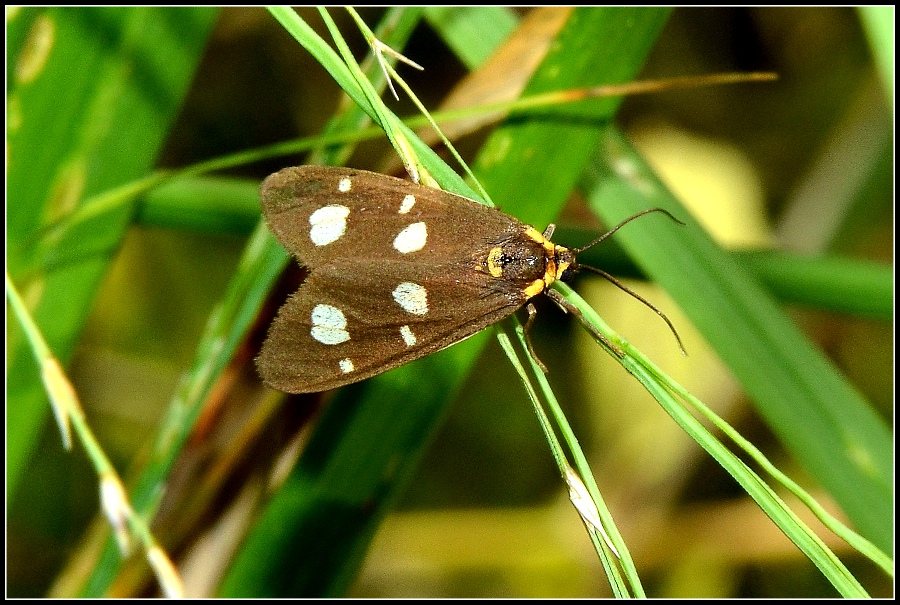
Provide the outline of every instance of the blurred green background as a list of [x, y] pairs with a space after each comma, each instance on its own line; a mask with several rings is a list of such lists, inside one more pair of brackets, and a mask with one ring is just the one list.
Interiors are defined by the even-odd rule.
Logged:
[[[684, 90], [625, 99], [617, 121], [662, 178], [724, 247], [742, 250], [773, 248], [811, 255], [830, 253], [893, 265], [893, 92], [892, 69], [873, 58], [878, 16], [847, 8], [676, 9], [671, 13], [641, 73], [641, 79], [735, 71], [777, 71], [777, 83]], [[577, 516], [573, 513], [521, 386], [493, 339], [435, 437], [397, 507], [381, 527], [350, 594], [363, 597], [583, 597], [607, 595], [607, 585]], [[533, 339], [635, 558], [650, 596], [834, 597], [834, 590], [731, 481], [577, 325], [549, 305], [542, 305]], [[134, 221], [121, 239], [93, 240], [85, 254], [104, 250], [110, 262], [96, 268], [97, 290], [71, 299], [90, 307], [74, 348], [61, 352], [94, 429], [123, 476], [139, 466], [212, 308], [223, 294], [259, 214], [255, 206], [238, 203], [212, 221], [125, 211], [121, 221]], [[116, 177], [137, 178], [153, 167], [174, 168], [244, 149], [320, 132], [340, 96], [333, 82], [264, 9], [236, 8], [175, 18], [183, 81], [153, 84], [169, 108], [164, 140], [107, 126], [103, 136], [122, 140], [116, 153], [99, 165]], [[97, 511], [96, 480], [81, 451], [63, 452], [55, 423], [46, 415], [7, 507], [7, 591], [10, 596], [46, 596], [79, 549]], [[639, 281], [627, 282], [670, 315], [690, 352], [682, 358], [665, 326], [640, 304], [593, 277], [582, 277], [575, 286], [613, 327], [739, 429], [790, 475], [828, 502], [760, 420], [730, 373], [661, 291]], [[889, 322], [792, 304], [790, 314], [889, 423], [893, 424], [893, 328]], [[426, 67], [424, 73], [400, 70], [426, 105], [434, 108], [468, 71], [434, 26], [421, 22], [403, 53]], [[54, 216], [8, 191], [8, 269], [26, 295], [33, 290], [34, 263], [9, 248], [34, 235], [34, 225]], [[870, 564], [827, 538], [873, 596], [892, 596], [892, 583]], [[69, 8], [80, 17], [64, 21], [72, 36], [112, 32], [113, 13]], [[238, 192], [303, 157], [289, 156], [230, 171]], [[386, 141], [363, 143], [348, 164], [376, 168], [392, 154]], [[16, 94], [14, 54], [7, 66], [7, 138], [28, 99]], [[575, 198], [559, 221], [562, 227], [596, 226]], [[344, 13], [333, 13], [357, 53], [365, 50]], [[64, 143], [50, 129], [31, 153]], [[485, 136], [479, 131], [460, 141], [470, 156]], [[112, 186], [94, 173], [87, 194]], [[8, 350], [21, 339], [13, 325], [7, 330]], [[18, 44], [8, 11], [8, 50]], [[400, 116], [413, 113], [410, 103], [390, 104]], [[91, 145], [92, 132], [81, 132], [74, 147]], [[303, 17], [320, 31], [316, 14], [303, 9]], [[379, 10], [361, 11], [369, 24], [377, 22]], [[78, 95], [62, 87], [49, 95]], [[8, 440], [16, 426], [8, 412]], [[20, 379], [7, 370], [7, 386]], [[509, 11], [511, 24], [524, 12]]]

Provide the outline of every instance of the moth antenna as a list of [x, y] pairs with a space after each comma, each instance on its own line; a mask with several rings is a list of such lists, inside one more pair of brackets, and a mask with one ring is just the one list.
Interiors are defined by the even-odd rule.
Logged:
[[617, 225], [596, 239], [581, 247], [571, 250], [576, 255], [598, 244], [607, 238], [612, 235], [622, 227], [637, 218], [653, 212], [662, 212], [680, 225], [684, 225], [685, 223], [663, 208], [656, 207], [656, 208], [647, 209], [637, 213], [623, 220]]
[[[606, 272], [591, 266], [580, 265], [576, 268], [586, 270], [598, 274], [617, 287], [641, 302], [651, 309], [663, 319], [669, 327], [675, 338], [683, 355], [687, 355], [681, 339], [676, 329], [670, 319], [656, 306]], [[630, 218], [634, 218], [640, 215], [636, 215]], [[651, 210], [640, 213], [643, 214]], [[632, 219], [626, 219], [626, 222]]]

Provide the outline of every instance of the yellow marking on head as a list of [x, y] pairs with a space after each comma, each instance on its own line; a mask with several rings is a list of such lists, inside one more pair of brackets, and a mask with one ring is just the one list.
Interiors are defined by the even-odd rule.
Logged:
[[523, 290], [524, 294], [529, 298], [537, 295], [544, 291], [547, 285], [543, 279], [538, 279], [533, 282], [527, 287]]
[[525, 235], [534, 241], [540, 244], [552, 255], [556, 246], [542, 234], [533, 227], [527, 226], [524, 232]]
[[534, 227], [526, 226], [524, 233], [528, 237], [534, 241], [542, 244], [547, 241], [545, 237], [538, 231]]
[[502, 277], [503, 270], [499, 262], [503, 254], [503, 251], [500, 245], [491, 249], [487, 258], [487, 267], [489, 272], [493, 277], [498, 278]]
[[558, 280], [562, 280], [565, 272], [577, 269], [577, 265], [574, 253], [569, 249], [562, 246], [555, 246], [555, 259], [557, 264], [555, 278]]
[[559, 274], [557, 270], [557, 266], [555, 261], [553, 257], [547, 257], [546, 262], [545, 275], [543, 279], [545, 286], [549, 286], [552, 282], [556, 280]]

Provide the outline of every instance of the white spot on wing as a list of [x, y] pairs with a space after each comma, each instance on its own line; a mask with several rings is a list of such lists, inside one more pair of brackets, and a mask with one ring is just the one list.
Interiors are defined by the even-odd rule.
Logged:
[[346, 358], [339, 361], [339, 367], [343, 373], [349, 373], [353, 372], [355, 368], [353, 363], [350, 358]]
[[349, 177], [344, 177], [339, 180], [338, 186], [338, 192], [346, 193], [350, 191], [352, 186], [352, 183]]
[[407, 194], [404, 198], [401, 204], [399, 211], [400, 214], [406, 214], [411, 210], [414, 205], [416, 201], [415, 197], [411, 194]]
[[331, 243], [341, 238], [346, 231], [347, 223], [346, 219], [350, 212], [348, 207], [340, 205], [329, 205], [318, 209], [310, 215], [309, 220], [311, 226], [310, 233], [310, 238], [316, 246], [323, 246]]
[[403, 325], [400, 330], [400, 333], [407, 347], [411, 347], [417, 343], [417, 338], [408, 325]]
[[427, 291], [424, 286], [410, 282], [403, 282], [396, 287], [392, 294], [395, 300], [403, 309], [412, 314], [417, 315], [424, 315], [428, 312]]
[[310, 334], [316, 340], [327, 345], [335, 345], [350, 340], [350, 335], [346, 329], [347, 323], [346, 318], [342, 311], [334, 306], [324, 304], [320, 304], [315, 306], [311, 314], [312, 328]]
[[403, 229], [396, 237], [393, 244], [398, 251], [404, 254], [421, 250], [425, 245], [427, 241], [427, 230], [425, 222], [418, 222], [410, 225]]

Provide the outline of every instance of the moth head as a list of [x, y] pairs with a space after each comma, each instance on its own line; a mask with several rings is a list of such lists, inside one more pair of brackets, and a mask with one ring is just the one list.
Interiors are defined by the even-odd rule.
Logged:
[[562, 246], [557, 245], [555, 246], [556, 270], [556, 280], [564, 282], [570, 281], [579, 267], [578, 266], [575, 259], [575, 253], [571, 250]]

